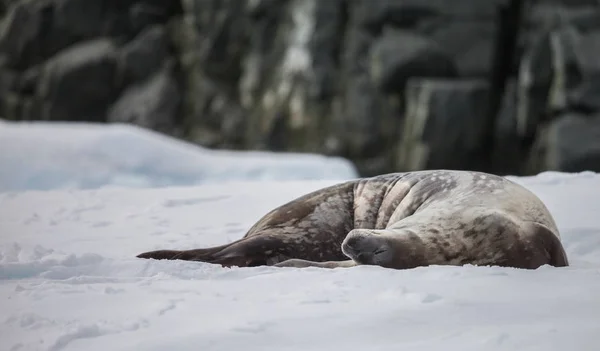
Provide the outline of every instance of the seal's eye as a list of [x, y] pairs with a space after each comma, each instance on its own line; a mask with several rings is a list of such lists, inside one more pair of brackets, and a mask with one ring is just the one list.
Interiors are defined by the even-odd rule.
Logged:
[[379, 249], [373, 252], [373, 255], [379, 255], [386, 252], [388, 250], [386, 249], [382, 249], [384, 248], [380, 249]]

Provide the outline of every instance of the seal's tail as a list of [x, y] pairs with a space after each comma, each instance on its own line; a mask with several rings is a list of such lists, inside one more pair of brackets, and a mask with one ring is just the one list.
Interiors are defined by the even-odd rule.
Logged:
[[264, 265], [272, 265], [289, 258], [287, 250], [280, 238], [264, 236], [257, 237], [246, 237], [232, 243], [216, 247], [177, 251], [178, 250], [159, 250], [142, 253], [136, 256], [139, 258], [165, 260], [179, 260], [196, 261], [217, 264], [226, 267], [236, 266], [241, 267], [250, 267]]
[[560, 240], [555, 236], [553, 236], [554, 244], [550, 253], [551, 255], [550, 265], [557, 267], [566, 267], [570, 265], [566, 252]]
[[541, 245], [545, 248], [548, 260], [548, 264], [555, 267], [564, 267], [569, 266], [569, 261], [565, 250], [558, 234], [556, 234], [545, 225], [538, 223], [531, 223], [534, 227], [533, 233], [535, 233], [536, 239], [541, 241]]

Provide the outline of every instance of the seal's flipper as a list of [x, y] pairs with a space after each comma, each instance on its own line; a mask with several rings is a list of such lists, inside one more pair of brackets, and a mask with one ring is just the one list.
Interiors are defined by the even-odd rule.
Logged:
[[279, 237], [265, 236], [257, 236], [255, 237], [247, 237], [226, 245], [210, 248], [198, 249], [181, 251], [171, 250], [160, 250], [143, 253], [137, 256], [138, 258], [198, 261], [221, 265], [225, 267], [237, 266], [240, 267], [250, 267], [264, 265], [271, 265], [285, 260], [289, 258], [289, 250], [284, 242]]
[[538, 242], [540, 248], [544, 248], [546, 259], [548, 264], [555, 267], [565, 267], [569, 266], [569, 260], [562, 244], [558, 236], [554, 233], [546, 226], [539, 223], [532, 222], [528, 224], [533, 228], [528, 228], [530, 231], [530, 237]]
[[290, 259], [276, 264], [273, 266], [280, 267], [307, 268], [307, 267], [330, 268], [328, 269], [339, 268], [344, 268], [353, 267], [358, 265], [355, 261], [351, 260], [339, 261], [333, 261], [319, 262], [311, 261], [300, 259]]
[[228, 244], [210, 248], [197, 249], [189, 250], [160, 250], [145, 252], [138, 255], [135, 257], [147, 259], [168, 260], [178, 260], [201, 261], [205, 258], [210, 256], [215, 253], [225, 248], [232, 244]]
[[135, 257], [147, 259], [168, 260], [172, 260], [176, 258], [173, 258], [185, 251], [171, 250], [158, 250], [156, 251], [152, 251], [141, 253]]

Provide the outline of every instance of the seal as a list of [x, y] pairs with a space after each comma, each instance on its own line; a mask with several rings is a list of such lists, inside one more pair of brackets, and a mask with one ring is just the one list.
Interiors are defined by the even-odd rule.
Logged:
[[405, 269], [433, 265], [456, 265], [497, 266], [532, 269], [545, 265], [560, 267], [569, 265], [555, 221], [547, 208], [537, 196], [520, 185], [500, 176], [474, 171], [444, 170], [421, 171], [385, 174], [372, 177], [355, 179], [320, 189], [300, 197], [272, 210], [254, 224], [241, 239], [221, 246], [180, 251], [164, 250], [146, 252], [136, 256], [142, 258], [199, 261], [225, 266], [251, 267], [263, 265], [283, 267], [318, 267], [329, 268], [374, 265], [395, 269]]

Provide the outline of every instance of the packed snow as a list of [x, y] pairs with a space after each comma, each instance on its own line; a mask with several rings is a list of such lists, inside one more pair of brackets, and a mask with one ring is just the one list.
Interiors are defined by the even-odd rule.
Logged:
[[211, 150], [142, 128], [125, 124], [109, 124], [38, 122], [30, 123], [4, 121], [0, 119], [0, 192], [10, 190], [92, 189], [110, 185], [133, 187], [154, 187], [180, 185], [194, 185], [233, 180], [289, 180], [344, 179], [357, 177], [356, 170], [352, 163], [342, 158], [310, 154]]
[[[424, 267], [408, 270], [393, 270], [369, 266], [330, 270], [314, 268], [227, 268], [196, 262], [142, 260], [134, 257], [141, 252], [161, 248], [184, 249], [212, 246], [236, 240], [267, 211], [303, 194], [339, 182], [335, 179], [258, 181], [249, 179], [202, 183], [193, 186], [133, 187], [112, 184], [92, 189], [61, 189], [0, 192], [0, 350], [212, 350], [328, 350], [491, 350], [597, 350], [600, 339], [600, 175], [586, 172], [577, 174], [543, 173], [535, 177], [511, 178], [532, 190], [546, 203], [557, 221], [572, 266], [563, 268], [543, 267], [534, 271], [495, 267]], [[40, 141], [55, 151], [46, 134], [40, 132]], [[43, 156], [36, 156], [28, 167], [33, 170]], [[24, 169], [12, 169], [13, 174], [24, 174]], [[42, 162], [40, 170], [49, 166]], [[153, 152], [162, 152], [158, 145]]]

